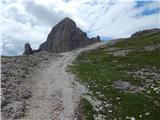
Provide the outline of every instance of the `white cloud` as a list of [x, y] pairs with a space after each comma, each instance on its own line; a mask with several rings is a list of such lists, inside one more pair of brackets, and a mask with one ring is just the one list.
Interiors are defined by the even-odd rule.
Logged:
[[88, 33], [89, 36], [94, 36], [99, 35], [103, 37], [110, 37], [114, 38], [125, 37], [129, 37], [133, 33], [140, 30], [159, 27], [159, 17], [160, 13], [153, 14], [147, 15], [139, 15], [146, 10], [158, 8], [160, 3], [157, 1], [149, 3], [137, 8], [135, 6], [137, 0], [6, 0], [2, 0], [3, 10], [3, 14], [1, 17], [1, 21], [3, 22], [2, 45], [2, 50], [3, 48], [2, 54], [11, 55], [15, 54], [19, 54], [23, 52], [24, 43], [29, 42], [34, 49], [38, 48], [41, 43], [46, 40], [47, 36], [50, 31], [52, 27], [65, 17], [69, 17], [73, 19], [81, 29]]
[[28, 11], [28, 14], [31, 14], [33, 18], [35, 18], [37, 22], [35, 22], [39, 24], [40, 25], [42, 24], [46, 25], [50, 25], [52, 26], [56, 24], [54, 23], [56, 23], [66, 16], [68, 15], [63, 12], [57, 12], [52, 9], [50, 9], [42, 5], [35, 4], [34, 2], [29, 2], [25, 4], [25, 9], [27, 13]]
[[[25, 43], [27, 42], [31, 43], [34, 48], [38, 48], [39, 43], [41, 43], [46, 39], [46, 35], [44, 34], [48, 34], [49, 30], [48, 28], [44, 28], [43, 26], [43, 29], [38, 27], [33, 27], [29, 24], [24, 24], [20, 22], [18, 22], [15, 20], [7, 19], [2, 20], [5, 22], [3, 22], [4, 28], [3, 26], [2, 41], [3, 39], [2, 49], [5, 49], [1, 52], [3, 53], [3, 52], [8, 50], [11, 51], [11, 50], [13, 51], [17, 49], [17, 46], [22, 49], [23, 48]], [[17, 53], [18, 54], [22, 52], [17, 50], [16, 54]], [[4, 47], [6, 46], [12, 46], [10, 47]], [[5, 32], [6, 31], [8, 32]]]

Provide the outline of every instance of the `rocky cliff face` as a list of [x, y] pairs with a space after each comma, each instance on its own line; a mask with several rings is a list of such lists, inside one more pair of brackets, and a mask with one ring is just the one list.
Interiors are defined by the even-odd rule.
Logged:
[[75, 22], [69, 18], [67, 17], [66, 17], [55, 26], [52, 29], [47, 38], [47, 39], [48, 40], [41, 44], [39, 49], [42, 50], [55, 53], [70, 51], [71, 50], [79, 47], [83, 47], [91, 43], [93, 43], [99, 41], [100, 41], [100, 38], [98, 37], [99, 40], [96, 41], [94, 37], [94, 39], [89, 39], [87, 36], [87, 34], [77, 27]]

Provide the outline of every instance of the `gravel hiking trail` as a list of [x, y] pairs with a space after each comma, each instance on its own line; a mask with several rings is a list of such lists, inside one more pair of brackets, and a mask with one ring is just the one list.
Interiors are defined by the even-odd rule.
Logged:
[[27, 120], [73, 120], [75, 116], [74, 115], [74, 111], [77, 106], [80, 96], [84, 91], [85, 88], [76, 81], [74, 75], [66, 71], [66, 67], [71, 64], [72, 64], [72, 62], [77, 56], [80, 52], [87, 50], [94, 49], [107, 43], [105, 42], [101, 42], [99, 43], [93, 44], [83, 48], [77, 49], [73, 51], [70, 52], [60, 53], [60, 57], [56, 57], [58, 58], [52, 60], [52, 61], [47, 68], [39, 68], [38, 72], [32, 77], [32, 85], [31, 83], [32, 96], [29, 101], [29, 105], [26, 112], [26, 116], [22, 119]]

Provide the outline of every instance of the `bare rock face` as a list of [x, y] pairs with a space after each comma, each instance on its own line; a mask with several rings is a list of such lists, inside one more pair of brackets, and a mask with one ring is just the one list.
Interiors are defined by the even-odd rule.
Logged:
[[31, 47], [29, 43], [27, 43], [25, 44], [24, 53], [22, 54], [27, 55], [34, 53], [33, 52]]
[[[55, 26], [52, 29], [48, 36], [47, 41], [41, 44], [39, 49], [42, 50], [50, 52], [57, 53], [69, 51], [76, 48], [81, 47], [83, 47], [91, 43], [95, 42], [95, 38], [94, 40], [90, 40], [87, 36], [88, 35], [77, 27], [75, 22], [69, 18], [67, 17], [66, 17]], [[98, 39], [100, 39], [99, 36]]]

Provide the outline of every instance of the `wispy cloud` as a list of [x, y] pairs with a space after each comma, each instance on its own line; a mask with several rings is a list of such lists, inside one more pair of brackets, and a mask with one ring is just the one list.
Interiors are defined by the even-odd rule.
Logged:
[[21, 54], [23, 51], [24, 43], [29, 42], [33, 48], [38, 48], [39, 44], [46, 40], [46, 38], [52, 27], [56, 24], [62, 19], [67, 16], [73, 19], [81, 29], [87, 32], [89, 36], [93, 36], [100, 35], [103, 39], [110, 38], [129, 37], [133, 33], [139, 30], [154, 28], [160, 27], [159, 24], [160, 9], [160, 5], [159, 1], [143, 0], [140, 1], [136, 0], [6, 0], [2, 0], [1, 4], [3, 5], [3, 12], [1, 18], [2, 23], [3, 21], [2, 45], [2, 54], [9, 55], [14, 55]]

